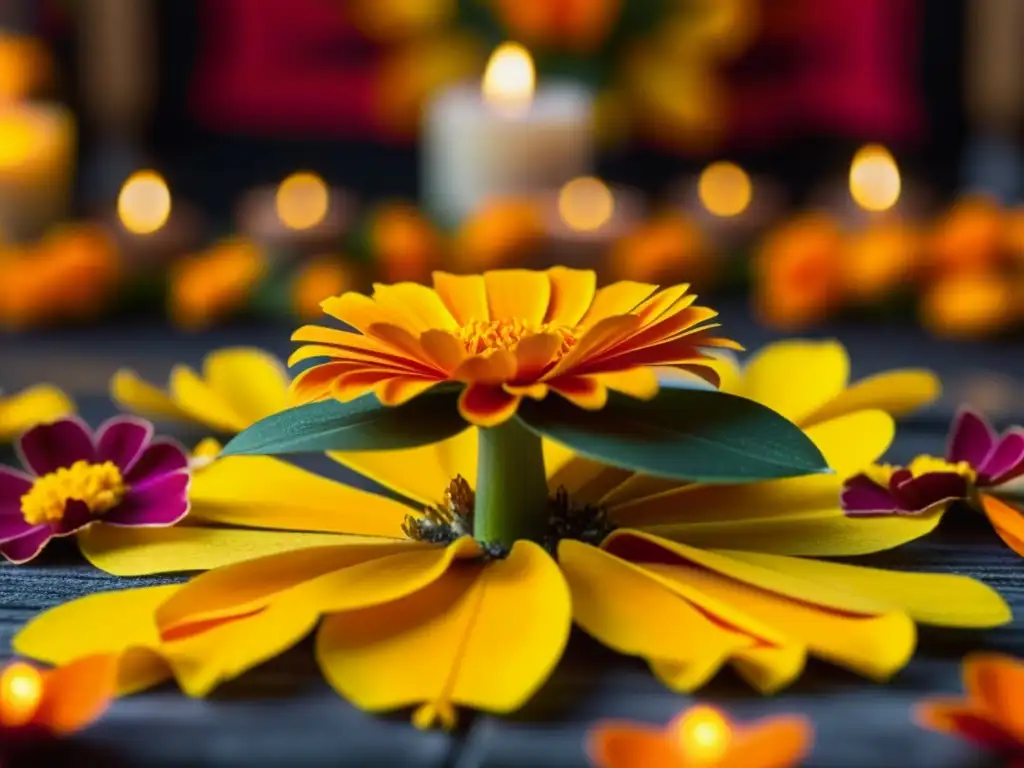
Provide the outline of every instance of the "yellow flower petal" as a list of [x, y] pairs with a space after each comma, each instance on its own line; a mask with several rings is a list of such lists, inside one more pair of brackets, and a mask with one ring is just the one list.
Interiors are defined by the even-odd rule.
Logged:
[[905, 369], [884, 372], [858, 381], [814, 412], [806, 417], [806, 424], [813, 424], [861, 409], [878, 409], [897, 417], [907, 414], [936, 400], [941, 392], [941, 383], [935, 374], [926, 370]]
[[206, 356], [203, 365], [204, 378], [212, 390], [218, 394], [248, 425], [288, 407], [290, 403], [288, 392], [289, 378], [284, 367], [276, 357], [259, 349], [240, 347], [217, 350]]
[[121, 408], [152, 420], [188, 420], [190, 415], [178, 407], [168, 394], [138, 377], [135, 372], [127, 369], [120, 369], [113, 376], [110, 383], [110, 397]]
[[572, 624], [569, 590], [557, 566], [538, 545], [520, 541], [507, 559], [452, 569], [435, 583], [408, 598], [364, 610], [336, 614], [325, 618], [317, 637], [317, 660], [326, 678], [341, 694], [363, 709], [378, 711], [423, 703], [413, 719], [419, 727], [428, 727], [437, 721], [449, 727], [454, 725], [456, 705], [503, 713], [517, 710], [547, 678], [561, 656]]
[[659, 384], [657, 376], [651, 368], [636, 368], [629, 370], [599, 374], [595, 376], [597, 382], [607, 388], [641, 400], [649, 400], [656, 396], [659, 390]]
[[576, 327], [592, 303], [596, 289], [596, 273], [591, 270], [579, 270], [562, 267], [554, 267], [547, 271], [551, 284], [551, 299], [544, 322], [556, 326]]
[[662, 680], [674, 690], [689, 693], [710, 680], [735, 650], [754, 646], [754, 638], [730, 630], [710, 620], [706, 615], [647, 575], [640, 568], [591, 546], [572, 540], [563, 540], [559, 547], [559, 562], [571, 590], [574, 620], [579, 626], [606, 646], [620, 653], [636, 656], [671, 667], [671, 675]]
[[589, 328], [607, 318], [618, 315], [625, 315], [650, 296], [657, 290], [657, 285], [628, 281], [620, 281], [601, 288], [596, 291], [593, 301], [589, 309], [580, 322], [581, 327]]
[[492, 318], [488, 308], [487, 292], [483, 276], [479, 275], [456, 275], [443, 272], [433, 272], [433, 284], [435, 290], [460, 325], [465, 325], [472, 321], [485, 321]]
[[875, 462], [887, 451], [895, 434], [895, 423], [890, 415], [880, 410], [861, 410], [818, 423], [804, 431], [821, 451], [829, 465], [839, 476], [844, 477], [854, 474]]
[[492, 319], [519, 319], [530, 325], [535, 326], [541, 324], [546, 316], [551, 297], [551, 282], [547, 273], [521, 269], [485, 271], [484, 278], [490, 315]]
[[927, 624], [956, 627], [987, 628], [1006, 624], [1012, 617], [1009, 607], [996, 592], [979, 581], [963, 576], [949, 574], [907, 573], [843, 564], [764, 554], [728, 551], [730, 558], [818, 584], [824, 587], [842, 590], [879, 601], [905, 612], [916, 621]]
[[187, 366], [177, 365], [172, 369], [169, 381], [169, 389], [171, 397], [180, 409], [192, 419], [213, 429], [228, 433], [240, 432], [249, 425], [247, 419], [237, 411], [231, 401], [215, 390]]
[[434, 290], [422, 285], [408, 282], [391, 285], [375, 284], [373, 298], [379, 307], [405, 319], [405, 324], [417, 334], [432, 329], [456, 331], [459, 325], [440, 296]]
[[182, 525], [166, 528], [147, 528], [94, 525], [77, 534], [78, 545], [85, 557], [97, 568], [118, 576], [136, 576], [152, 574], [208, 570], [276, 553], [344, 543], [349, 537], [327, 533], [298, 533]]
[[8, 396], [0, 396], [0, 442], [9, 442], [31, 427], [37, 424], [51, 421], [75, 412], [75, 406], [69, 397], [56, 387], [48, 384], [40, 384]]
[[190, 489], [191, 510], [189, 519], [240, 526], [311, 532], [331, 532], [400, 538], [404, 535], [401, 528], [405, 516], [412, 510], [399, 502], [322, 477], [282, 461], [268, 457], [242, 456], [217, 460], [194, 475]]
[[767, 345], [752, 356], [745, 367], [741, 394], [769, 407], [797, 423], [804, 419], [838, 396], [846, 385], [849, 373], [849, 361], [845, 348], [836, 341], [816, 342], [789, 340]]

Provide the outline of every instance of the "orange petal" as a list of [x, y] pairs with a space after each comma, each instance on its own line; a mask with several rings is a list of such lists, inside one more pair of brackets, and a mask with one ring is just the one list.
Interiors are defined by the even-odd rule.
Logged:
[[487, 271], [484, 275], [490, 317], [494, 319], [520, 319], [531, 325], [538, 325], [542, 323], [546, 315], [551, 296], [551, 283], [547, 273], [521, 269]]
[[683, 765], [679, 750], [668, 739], [663, 729], [653, 726], [640, 725], [626, 721], [598, 722], [588, 733], [586, 751], [589, 758], [597, 768], [679, 768]]
[[483, 276], [477, 275], [458, 275], [442, 272], [433, 272], [434, 289], [460, 325], [465, 325], [474, 320], [486, 321], [491, 318], [488, 307], [487, 294]]
[[599, 289], [595, 294], [594, 299], [588, 311], [584, 316], [580, 324], [586, 327], [592, 326], [604, 319], [609, 317], [628, 314], [656, 290], [657, 285], [628, 281], [620, 281]]
[[991, 720], [986, 712], [978, 710], [962, 699], [942, 698], [925, 701], [914, 708], [912, 719], [922, 727], [942, 733], [956, 735], [975, 744], [994, 751], [1012, 754], [1022, 749], [1018, 738], [1003, 729], [998, 722]]
[[973, 709], [987, 714], [989, 718], [1024, 744], [1024, 663], [1011, 657], [994, 653], [977, 653], [966, 657], [963, 664], [964, 686]]
[[398, 406], [407, 402], [440, 383], [438, 379], [412, 376], [397, 376], [389, 379], [377, 385], [374, 389], [375, 393], [382, 404], [389, 406]]
[[515, 379], [517, 367], [516, 356], [510, 350], [499, 349], [491, 352], [478, 355], [468, 358], [449, 375], [453, 380], [494, 385], [511, 381]]
[[291, 384], [291, 389], [296, 399], [300, 402], [310, 402], [327, 396], [339, 378], [346, 374], [363, 367], [361, 364], [348, 362], [336, 362], [317, 365], [310, 368], [298, 375]]
[[349, 402], [358, 398], [385, 385], [392, 380], [404, 376], [392, 370], [376, 368], [365, 368], [365, 369], [344, 373], [335, 380], [331, 386], [330, 394], [342, 402]]
[[594, 377], [600, 384], [610, 389], [641, 400], [649, 400], [656, 396], [659, 390], [659, 383], [656, 373], [650, 368], [637, 368], [628, 370], [599, 374]]
[[435, 371], [439, 370], [430, 360], [418, 338], [408, 330], [399, 326], [385, 323], [386, 324], [374, 324], [369, 327], [368, 334], [385, 342], [398, 351], [411, 362], [417, 362], [429, 369]]
[[43, 673], [44, 684], [42, 701], [35, 718], [37, 723], [56, 735], [70, 734], [84, 728], [103, 714], [109, 703], [116, 696], [120, 653], [106, 653], [87, 656]]
[[634, 332], [639, 327], [640, 319], [633, 315], [626, 315], [606, 318], [600, 321], [586, 331], [573, 347], [546, 376], [555, 377], [587, 363], [590, 359], [598, 356]]
[[[383, 344], [375, 339], [368, 339], [376, 348], [371, 350], [359, 349], [354, 347], [322, 344], [309, 344], [299, 347], [290, 357], [288, 363], [289, 367], [310, 359], [323, 358], [341, 362], [361, 362], [384, 367], [392, 367], [398, 370], [421, 373], [430, 371], [432, 367], [410, 359], [393, 350], [389, 352], [379, 351], [384, 349]], [[370, 337], [354, 336], [353, 338], [364, 340]]]
[[686, 284], [680, 284], [659, 291], [636, 307], [634, 313], [641, 317], [644, 328], [664, 318], [670, 311], [675, 312], [680, 311], [691, 305], [698, 297], [694, 294], [687, 295], [690, 286]]
[[548, 382], [550, 389], [562, 396], [578, 407], [588, 410], [599, 410], [606, 405], [608, 394], [607, 389], [596, 377], [567, 376]]
[[672, 365], [677, 366], [694, 363], [706, 357], [701, 351], [704, 341], [699, 335], [695, 335], [662, 342], [640, 349], [604, 355], [597, 355], [579, 366], [580, 373], [594, 373], [620, 370], [644, 366]]
[[589, 308], [594, 298], [596, 287], [596, 274], [591, 270], [577, 270], [564, 267], [554, 267], [547, 271], [551, 284], [551, 299], [544, 322], [556, 326], [576, 326]]
[[407, 282], [390, 285], [375, 284], [373, 298], [380, 307], [405, 318], [408, 326], [416, 332], [421, 332], [431, 329], [439, 329], [453, 331], [457, 329], [459, 325], [441, 297], [432, 289], [416, 283]]
[[789, 768], [800, 765], [809, 752], [813, 742], [813, 728], [806, 718], [794, 715], [783, 715], [765, 719], [749, 725], [738, 727], [728, 752], [718, 764], [719, 768]]
[[505, 391], [502, 387], [480, 383], [471, 383], [464, 390], [460, 396], [458, 405], [460, 413], [466, 421], [480, 427], [490, 427], [499, 425], [514, 415], [520, 401], [521, 397]]
[[505, 384], [502, 388], [510, 394], [522, 397], [529, 397], [535, 400], [542, 400], [547, 396], [549, 389], [547, 385], [539, 384], [520, 386]]
[[463, 343], [450, 333], [442, 330], [429, 330], [420, 335], [419, 340], [420, 344], [428, 359], [438, 368], [447, 372], [454, 371], [466, 358], [467, 354]]
[[995, 497], [987, 494], [982, 494], [981, 499], [985, 514], [1001, 539], [1019, 555], [1024, 556], [1024, 513]]
[[380, 306], [371, 298], [358, 293], [350, 292], [338, 297], [331, 297], [321, 302], [321, 307], [325, 313], [365, 334], [372, 324], [385, 323], [402, 325], [408, 327], [404, 317]]
[[540, 377], [554, 360], [556, 355], [562, 344], [562, 338], [556, 334], [545, 333], [525, 337], [516, 346], [514, 353], [516, 358], [517, 366], [515, 377], [515, 382], [526, 383], [532, 382]]
[[672, 340], [683, 335], [687, 335], [696, 330], [697, 326], [715, 317], [718, 313], [705, 307], [690, 307], [668, 314], [665, 318], [644, 328], [639, 332], [618, 344], [616, 348], [608, 351], [608, 355], [642, 349], [661, 342]]

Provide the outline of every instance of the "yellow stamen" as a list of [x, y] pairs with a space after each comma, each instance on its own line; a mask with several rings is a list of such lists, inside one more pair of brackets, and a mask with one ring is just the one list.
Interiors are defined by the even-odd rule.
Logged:
[[941, 458], [929, 455], [921, 455], [913, 459], [906, 467], [887, 464], [878, 464], [868, 467], [864, 472], [870, 480], [883, 487], [888, 487], [893, 474], [900, 469], [908, 469], [914, 478], [931, 473], [954, 473], [963, 477], [970, 483], [974, 483], [976, 479], [976, 471], [966, 462], [951, 463]]
[[526, 337], [543, 334], [555, 334], [561, 338], [562, 343], [558, 353], [558, 358], [567, 353], [577, 341], [577, 329], [566, 326], [556, 326], [548, 324], [535, 325], [518, 318], [485, 321], [481, 320], [471, 320], [459, 330], [459, 337], [469, 354], [473, 355], [492, 350], [503, 349], [511, 351]]
[[67, 501], [74, 500], [83, 501], [95, 517], [115, 507], [121, 500], [128, 489], [119, 469], [113, 462], [107, 461], [99, 465], [79, 460], [69, 467], [60, 468], [37, 479], [30, 490], [21, 499], [21, 512], [27, 523], [34, 525], [59, 522], [63, 517]]

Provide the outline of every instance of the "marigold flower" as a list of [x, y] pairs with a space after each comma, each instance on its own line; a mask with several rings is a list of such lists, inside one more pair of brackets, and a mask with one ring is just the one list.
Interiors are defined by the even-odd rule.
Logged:
[[[572, 622], [618, 652], [644, 658], [661, 681], [676, 691], [695, 691], [729, 663], [760, 692], [775, 691], [797, 678], [811, 654], [883, 681], [907, 663], [915, 644], [915, 622], [952, 626], [988, 627], [1008, 620], [1008, 607], [990, 588], [960, 576], [893, 572], [814, 560], [806, 556], [848, 556], [886, 549], [929, 532], [934, 523], [914, 517], [846, 518], [838, 504], [840, 479], [823, 475], [738, 486], [703, 486], [647, 477], [587, 460], [552, 442], [542, 444], [548, 503], [546, 536], [501, 547], [475, 540], [475, 478], [481, 430], [469, 429], [442, 443], [398, 451], [332, 454], [333, 459], [396, 492], [405, 502], [353, 488], [268, 457], [235, 456], [219, 459], [194, 472], [190, 526], [146, 531], [95, 526], [80, 537], [81, 550], [99, 568], [121, 575], [210, 569], [187, 583], [93, 595], [46, 612], [28, 625], [14, 641], [19, 653], [58, 664], [88, 652], [122, 654], [122, 686], [136, 690], [173, 676], [189, 695], [201, 695], [299, 641], [317, 627], [317, 659], [326, 678], [345, 697], [371, 712], [416, 705], [416, 725], [453, 725], [459, 705], [506, 713], [520, 707], [550, 674], [562, 653]], [[902, 413], [935, 396], [935, 378], [920, 371], [887, 372], [847, 387], [848, 360], [840, 345], [791, 342], [764, 350], [744, 369], [715, 360], [727, 389], [770, 404], [799, 422], [833, 465], [847, 473], [886, 451], [894, 430], [888, 411]], [[409, 658], [421, 660], [415, 675], [393, 673]]]
[[544, 236], [544, 225], [542, 212], [535, 201], [511, 199], [489, 201], [472, 213], [461, 225], [456, 233], [453, 254], [461, 270], [474, 271], [493, 269], [520, 261], [534, 249]]
[[200, 424], [218, 433], [235, 434], [255, 422], [288, 406], [290, 399], [288, 391], [289, 378], [283, 364], [273, 355], [255, 348], [240, 347], [220, 349], [207, 354], [199, 374], [186, 365], [177, 365], [172, 369], [166, 391], [162, 390], [142, 380], [133, 370], [119, 369], [110, 381], [110, 397], [121, 407], [153, 421], [180, 421]]
[[219, 243], [203, 253], [194, 255], [178, 261], [172, 269], [168, 300], [171, 319], [185, 330], [200, 330], [239, 310], [249, 298], [266, 271], [266, 261], [264, 255], [256, 245], [244, 239], [232, 238]]
[[303, 320], [312, 319], [320, 315], [320, 302], [332, 295], [338, 295], [355, 287], [356, 279], [354, 269], [339, 258], [328, 256], [321, 256], [310, 260], [300, 267], [293, 278], [291, 288], [291, 306], [296, 315]]
[[599, 722], [588, 731], [587, 754], [595, 768], [727, 768], [788, 768], [799, 765], [811, 749], [814, 729], [806, 718], [793, 715], [777, 716], [739, 725], [733, 723], [713, 707], [698, 705], [684, 711], [663, 728], [625, 721]]
[[985, 749], [1006, 761], [1007, 765], [1020, 765], [1024, 759], [1024, 726], [1021, 721], [1024, 710], [1024, 665], [1018, 659], [995, 653], [975, 653], [967, 656], [963, 662], [963, 683], [966, 694], [964, 698], [936, 698], [923, 700], [915, 709], [915, 719], [922, 727], [956, 736]]
[[0, 392], [0, 443], [8, 443], [30, 427], [74, 413], [75, 407], [73, 402], [65, 393], [55, 386], [47, 384], [39, 384], [8, 396]]
[[862, 302], [877, 302], [895, 292], [906, 289], [909, 282], [915, 277], [919, 264], [920, 247], [919, 236], [904, 224], [897, 222], [875, 224], [850, 238], [841, 259], [841, 264], [846, 292], [853, 298]]
[[603, 43], [617, 22], [621, 9], [622, 0], [491, 0], [498, 18], [514, 38], [532, 46], [580, 52], [592, 51]]
[[714, 268], [713, 260], [699, 227], [689, 219], [680, 215], [666, 215], [654, 219], [642, 225], [615, 245], [612, 252], [610, 266], [613, 273], [620, 279], [644, 281], [670, 279], [681, 274], [690, 275], [697, 286], [705, 284]]
[[[374, 212], [370, 224], [370, 248], [376, 267], [387, 282], [418, 281], [427, 279], [432, 271], [441, 261], [443, 246], [441, 236], [430, 220], [415, 206], [403, 203], [393, 203], [381, 206]], [[339, 295], [344, 291], [337, 291], [334, 295]]]
[[40, 731], [59, 736], [73, 733], [85, 727], [101, 716], [116, 693], [116, 681], [119, 662], [118, 656], [111, 654], [99, 654], [82, 657], [64, 666], [49, 670], [41, 670], [23, 662], [15, 662], [0, 671], [0, 743], [16, 732]]
[[71, 535], [96, 522], [114, 526], [172, 526], [188, 512], [188, 458], [179, 446], [168, 440], [154, 440], [150, 423], [125, 416], [106, 421], [94, 435], [79, 419], [71, 417], [31, 428], [19, 438], [16, 448], [22, 464], [30, 474], [0, 466], [0, 553], [12, 563], [25, 563], [39, 554], [51, 538]]
[[660, 290], [651, 284], [620, 282], [595, 291], [596, 275], [589, 271], [554, 268], [548, 271], [508, 270], [467, 277], [435, 272], [433, 289], [416, 284], [377, 285], [371, 298], [352, 292], [323, 302], [324, 312], [356, 329], [356, 333], [309, 325], [294, 332], [293, 340], [309, 343], [295, 351], [289, 364], [316, 358], [329, 360], [299, 374], [292, 386], [301, 402], [333, 397], [346, 402], [372, 390], [385, 405], [398, 405], [443, 382], [465, 385], [458, 406], [465, 420], [480, 426], [495, 426], [511, 418], [524, 396], [542, 400], [552, 391], [579, 407], [597, 411], [604, 406], [610, 389], [643, 399], [653, 398], [659, 389], [653, 366], [676, 367], [714, 379], [702, 347], [739, 347], [734, 342], [708, 335], [713, 326], [705, 323], [718, 313], [695, 304], [686, 284]]
[[1004, 237], [1004, 212], [998, 202], [983, 196], [967, 196], [957, 201], [938, 223], [932, 235], [928, 251], [936, 274], [940, 276], [978, 272], [990, 272], [1005, 262]]

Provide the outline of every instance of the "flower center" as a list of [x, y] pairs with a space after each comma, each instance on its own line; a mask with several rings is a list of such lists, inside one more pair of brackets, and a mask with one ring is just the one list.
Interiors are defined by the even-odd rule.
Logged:
[[459, 337], [469, 354], [474, 355], [490, 350], [502, 349], [512, 351], [526, 337], [544, 334], [554, 334], [560, 337], [562, 342], [558, 352], [558, 358], [567, 353], [577, 341], [577, 328], [547, 324], [536, 325], [518, 318], [486, 321], [471, 320], [459, 330]]
[[73, 500], [84, 502], [94, 516], [101, 515], [118, 504], [127, 490], [120, 469], [110, 460], [101, 464], [78, 461], [68, 467], [62, 467], [37, 479], [30, 490], [21, 499], [21, 512], [26, 522], [32, 525], [59, 522], [63, 517], [67, 502]]
[[938, 457], [927, 455], [922, 455], [915, 458], [905, 467], [900, 467], [888, 464], [873, 465], [864, 472], [872, 481], [881, 486], [888, 487], [892, 476], [898, 469], [907, 469], [915, 479], [925, 474], [940, 473], [950, 473], [959, 475], [972, 484], [976, 481], [977, 473], [968, 462], [962, 461], [954, 464]]

